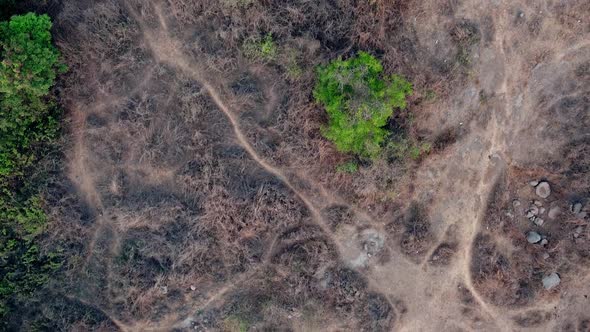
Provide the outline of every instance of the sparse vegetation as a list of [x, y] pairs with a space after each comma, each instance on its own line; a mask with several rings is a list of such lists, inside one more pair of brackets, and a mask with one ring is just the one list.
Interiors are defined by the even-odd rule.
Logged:
[[284, 65], [286, 73], [287, 78], [291, 80], [296, 80], [300, 78], [303, 74], [303, 70], [298, 62], [299, 62], [297, 50], [293, 49], [289, 49], [284, 53], [286, 53], [285, 58], [285, 65]]
[[255, 0], [222, 0], [222, 2], [225, 6], [229, 7], [242, 8], [246, 7], [254, 3]]
[[429, 154], [432, 148], [430, 143], [414, 143], [411, 139], [405, 138], [394, 140], [389, 141], [386, 147], [388, 157], [399, 160], [403, 160], [409, 158], [416, 160], [423, 156]]
[[336, 170], [340, 173], [354, 173], [358, 171], [358, 165], [357, 163], [353, 161], [348, 161], [350, 162], [343, 163], [337, 166]]
[[275, 60], [277, 56], [278, 52], [278, 48], [270, 33], [262, 37], [257, 37], [249, 39], [244, 42], [243, 49], [244, 55], [248, 58], [256, 61], [267, 62]]
[[412, 85], [399, 75], [384, 75], [382, 66], [378, 59], [365, 52], [360, 52], [357, 56], [346, 60], [338, 59], [324, 66], [320, 66], [317, 71], [317, 82], [314, 92], [315, 99], [324, 106], [329, 118], [329, 123], [323, 130], [323, 135], [334, 143], [340, 152], [352, 152], [362, 157], [375, 158], [380, 154], [382, 145], [387, 135], [387, 131], [383, 128], [397, 107], [401, 109], [406, 108], [406, 97], [412, 93]]

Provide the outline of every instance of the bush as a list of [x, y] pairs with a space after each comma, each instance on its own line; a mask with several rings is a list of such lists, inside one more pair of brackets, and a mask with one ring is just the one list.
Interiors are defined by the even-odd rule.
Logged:
[[358, 165], [356, 162], [350, 161], [345, 163], [340, 164], [336, 167], [336, 171], [339, 173], [354, 173], [358, 171]]
[[277, 56], [278, 52], [278, 48], [272, 37], [270, 33], [261, 38], [258, 37], [246, 40], [244, 43], [243, 48], [244, 55], [248, 58], [254, 60], [268, 62], [274, 60]]
[[358, 56], [345, 60], [337, 59], [325, 66], [319, 66], [317, 70], [317, 83], [313, 92], [315, 99], [325, 107], [329, 118], [328, 126], [322, 130], [324, 136], [335, 143], [338, 150], [342, 152], [352, 152], [362, 157], [373, 158], [377, 157], [381, 151], [381, 146], [387, 134], [384, 127], [396, 108], [402, 109], [406, 107], [406, 97], [412, 93], [412, 85], [400, 76], [396, 75], [387, 76], [383, 75], [383, 68], [379, 60], [365, 52], [359, 52]]
[[48, 144], [58, 133], [57, 110], [48, 93], [54, 83], [57, 73], [65, 69], [59, 62], [59, 52], [51, 43], [51, 22], [49, 16], [30, 14], [13, 16], [9, 22], [0, 22], [0, 329], [4, 327], [2, 322], [12, 308], [31, 295], [37, 288], [48, 280], [50, 275], [59, 265], [56, 254], [43, 254], [36, 244], [38, 237], [43, 231], [47, 221], [42, 205], [40, 181], [33, 175], [36, 171], [35, 167], [30, 167], [41, 155], [43, 151], [42, 147]]

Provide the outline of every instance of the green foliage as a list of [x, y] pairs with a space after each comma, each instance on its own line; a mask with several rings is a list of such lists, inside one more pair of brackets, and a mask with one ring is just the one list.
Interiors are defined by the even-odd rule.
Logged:
[[0, 22], [0, 319], [10, 312], [11, 307], [30, 296], [37, 288], [48, 280], [50, 275], [59, 265], [56, 254], [42, 254], [36, 243], [47, 222], [47, 217], [43, 209], [40, 193], [41, 185], [32, 175], [35, 171], [33, 164], [39, 157], [45, 147], [58, 133], [57, 110], [49, 95], [57, 74], [65, 69], [59, 62], [59, 52], [51, 43], [51, 22], [48, 16], [29, 13], [21, 16], [14, 16], [7, 22]]
[[66, 69], [59, 63], [59, 52], [51, 43], [51, 37], [50, 33], [51, 23], [50, 18], [46, 15], [37, 15], [31, 13], [21, 16], [13, 16], [10, 21], [0, 23], [0, 97], [0, 177], [12, 175], [34, 162], [34, 154], [31, 147], [55, 137], [58, 126], [55, 116], [55, 107], [50, 103], [46, 103], [46, 97], [56, 78], [56, 73]]
[[350, 161], [339, 165], [336, 167], [336, 171], [340, 173], [354, 173], [358, 171], [358, 165], [356, 162]]
[[244, 54], [247, 58], [258, 61], [268, 62], [276, 59], [278, 52], [278, 48], [272, 37], [273, 36], [269, 33], [262, 38], [258, 37], [249, 39], [244, 42], [243, 49]]
[[412, 85], [399, 75], [383, 75], [383, 68], [379, 60], [365, 52], [360, 52], [357, 56], [347, 60], [337, 59], [325, 66], [319, 66], [317, 70], [317, 82], [314, 92], [315, 99], [324, 106], [328, 114], [329, 120], [328, 126], [323, 129], [323, 135], [334, 143], [339, 151], [354, 153], [362, 157], [375, 158], [380, 154], [382, 144], [388, 134], [384, 127], [396, 108], [402, 109], [406, 107], [406, 97], [412, 93]]
[[419, 159], [423, 156], [429, 154], [431, 151], [431, 144], [427, 143], [423, 143], [421, 144], [415, 143], [411, 140], [404, 138], [400, 139], [394, 140], [388, 142], [386, 146], [386, 152], [388, 156], [393, 159], [400, 160], [404, 160], [410, 158], [415, 160]]

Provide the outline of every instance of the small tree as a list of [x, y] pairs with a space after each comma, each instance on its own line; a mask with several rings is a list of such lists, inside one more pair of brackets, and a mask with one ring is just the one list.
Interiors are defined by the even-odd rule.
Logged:
[[362, 157], [373, 158], [377, 157], [381, 150], [381, 145], [387, 134], [387, 130], [383, 129], [395, 108], [406, 108], [406, 96], [412, 94], [412, 87], [410, 83], [400, 76], [396, 75], [387, 76], [383, 75], [383, 68], [379, 60], [365, 52], [360, 52], [357, 56], [347, 60], [337, 59], [327, 65], [317, 67], [317, 81], [314, 91], [315, 100], [324, 106], [329, 118], [328, 126], [322, 129], [323, 135], [334, 143], [339, 151], [354, 153]]

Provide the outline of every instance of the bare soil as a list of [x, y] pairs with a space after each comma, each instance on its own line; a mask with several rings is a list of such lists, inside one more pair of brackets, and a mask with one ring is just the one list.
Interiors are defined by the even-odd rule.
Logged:
[[[363, 1], [104, 0], [54, 2], [55, 37], [70, 69], [58, 89], [69, 119], [62, 180], [47, 197], [53, 220], [45, 246], [63, 248], [69, 257], [59, 277], [49, 285], [50, 300], [41, 305], [54, 330], [141, 331], [206, 330], [495, 331], [535, 330], [552, 331], [588, 331], [590, 324], [590, 111], [590, 5], [585, 1]], [[387, 158], [362, 165], [356, 174], [336, 173], [336, 165], [351, 158], [338, 152], [319, 134], [326, 115], [313, 101], [314, 65], [364, 49], [381, 57], [386, 71], [404, 74], [416, 87], [407, 110], [398, 112], [388, 126], [400, 135], [431, 144], [431, 153], [416, 160]], [[242, 53], [242, 41], [271, 32], [279, 50], [273, 61], [248, 60]], [[538, 197], [530, 181], [548, 181], [552, 190], [547, 198]], [[557, 271], [562, 283], [547, 291], [542, 279]], [[537, 226], [525, 216], [533, 204], [545, 222]], [[526, 233], [536, 231], [546, 239], [546, 244], [526, 242]], [[297, 78], [288, 73], [294, 64], [302, 71]], [[552, 219], [547, 215], [552, 207], [560, 210]], [[581, 212], [572, 211], [575, 203], [582, 203]]]

